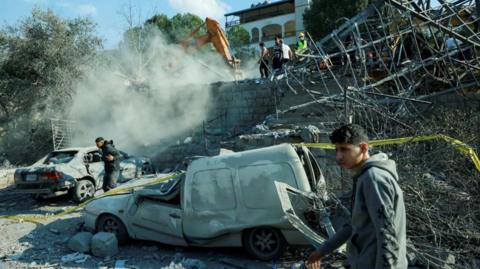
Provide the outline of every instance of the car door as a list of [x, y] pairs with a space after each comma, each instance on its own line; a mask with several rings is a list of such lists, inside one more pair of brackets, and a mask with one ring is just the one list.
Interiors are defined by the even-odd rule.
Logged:
[[[131, 222], [131, 226], [136, 238], [140, 239], [157, 241], [163, 243], [179, 246], [188, 246], [183, 235], [182, 219], [183, 215], [182, 209], [179, 205], [167, 203], [160, 200], [149, 198], [142, 198], [136, 201], [136, 205], [132, 205], [135, 207], [139, 207], [135, 210], [134, 216], [130, 218]], [[133, 212], [130, 209], [129, 212]]]
[[142, 168], [141, 162], [140, 162], [136, 159], [130, 156], [126, 153], [122, 151], [119, 151], [120, 155], [120, 173], [118, 181], [121, 183], [128, 181], [141, 175], [141, 166]]
[[104, 162], [102, 161], [101, 154], [98, 150], [93, 150], [85, 153], [84, 157], [84, 161], [87, 168], [87, 172], [94, 178], [97, 183], [101, 181], [103, 177], [104, 173]]

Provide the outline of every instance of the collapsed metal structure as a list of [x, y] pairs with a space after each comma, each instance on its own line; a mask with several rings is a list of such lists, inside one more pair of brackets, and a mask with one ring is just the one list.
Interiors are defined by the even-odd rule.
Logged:
[[384, 136], [387, 131], [396, 126], [409, 127], [407, 119], [421, 116], [420, 110], [429, 106], [437, 96], [454, 92], [475, 91], [480, 85], [480, 39], [479, 0], [438, 1], [434, 7], [431, 0], [404, 1], [400, 0], [389, 0], [375, 2], [353, 18], [348, 19], [335, 30], [318, 42], [311, 41], [312, 46], [306, 51], [297, 53], [298, 62], [282, 70], [284, 74], [276, 77], [284, 79], [289, 89], [295, 92], [306, 91], [313, 100], [292, 107], [279, 113], [286, 113], [307, 107], [317, 109], [336, 117], [338, 122], [351, 122], [363, 124], [379, 137]]

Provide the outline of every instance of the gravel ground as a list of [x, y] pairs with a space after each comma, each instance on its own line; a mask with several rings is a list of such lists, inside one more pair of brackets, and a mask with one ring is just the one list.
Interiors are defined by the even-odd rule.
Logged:
[[[305, 257], [304, 251], [296, 249], [289, 249], [279, 262], [264, 262], [252, 260], [241, 248], [228, 248], [224, 249], [214, 248], [207, 249], [203, 248], [179, 248], [152, 242], [133, 240], [126, 245], [120, 246], [118, 255], [104, 259], [87, 255], [85, 260], [78, 262], [62, 262], [62, 257], [73, 253], [67, 246], [67, 240], [81, 230], [82, 224], [82, 211], [61, 218], [53, 219], [39, 223], [22, 222], [9, 220], [0, 218], [0, 269], [9, 268], [129, 268], [218, 268], [233, 269], [250, 268], [289, 268], [296, 261]], [[7, 188], [0, 190], [0, 216], [6, 216], [28, 214], [48, 215], [57, 213], [76, 205], [67, 197], [59, 197], [39, 202], [24, 194], [14, 194]], [[125, 260], [125, 267], [118, 266]]]

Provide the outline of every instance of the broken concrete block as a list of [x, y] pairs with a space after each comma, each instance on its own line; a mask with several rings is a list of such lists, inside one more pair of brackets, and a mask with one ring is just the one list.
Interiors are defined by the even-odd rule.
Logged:
[[93, 255], [99, 257], [113, 256], [118, 253], [118, 242], [116, 236], [112, 233], [100, 232], [96, 234], [92, 237], [91, 244], [91, 250]]
[[80, 232], [73, 236], [68, 242], [68, 247], [73, 251], [81, 253], [86, 253], [90, 251], [91, 239], [92, 241], [93, 234], [89, 232]]
[[320, 141], [320, 137], [321, 135], [320, 131], [316, 126], [310, 125], [301, 129], [300, 134], [301, 137], [304, 142], [313, 143], [317, 143]]

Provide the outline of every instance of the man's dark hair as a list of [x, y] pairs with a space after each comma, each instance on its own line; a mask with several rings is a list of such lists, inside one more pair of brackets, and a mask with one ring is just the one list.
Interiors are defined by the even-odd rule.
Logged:
[[96, 142], [104, 141], [104, 138], [103, 137], [99, 137], [95, 139], [95, 143]]
[[282, 39], [282, 35], [278, 34], [275, 36], [275, 38]]
[[264, 42], [260, 42], [259, 45], [259, 46], [264, 47], [265, 43], [264, 45]]
[[330, 136], [331, 143], [335, 144], [338, 143], [352, 144], [357, 145], [361, 143], [365, 143], [368, 142], [368, 137], [366, 131], [361, 126], [354, 124], [348, 124], [334, 130]]

